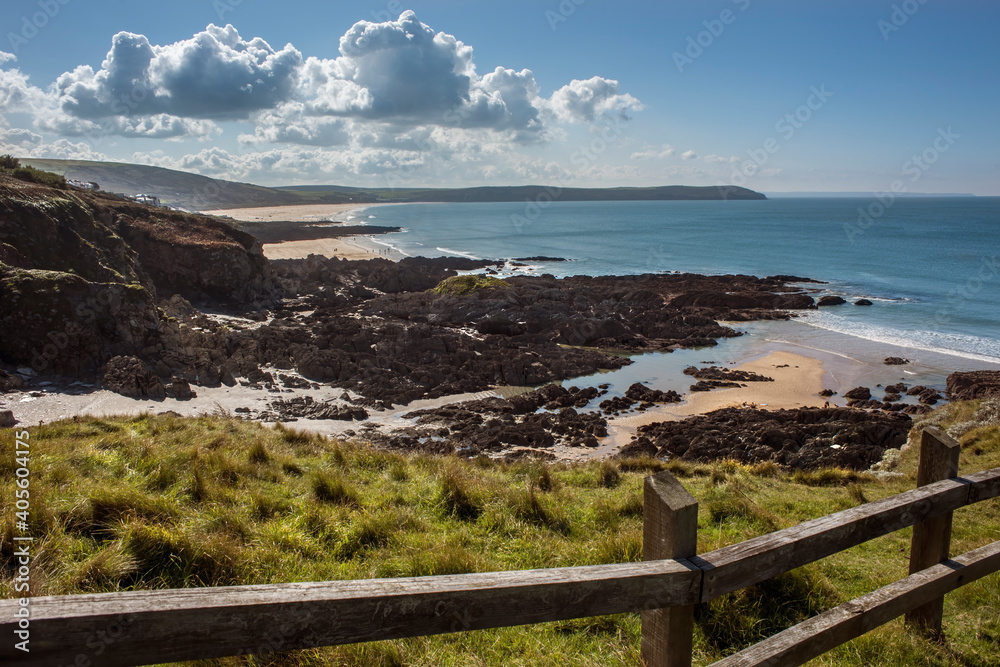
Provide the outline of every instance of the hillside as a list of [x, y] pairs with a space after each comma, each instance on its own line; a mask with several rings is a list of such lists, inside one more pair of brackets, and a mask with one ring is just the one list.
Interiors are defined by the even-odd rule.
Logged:
[[560, 200], [569, 201], [697, 200], [766, 200], [764, 194], [734, 186], [675, 186], [600, 188], [562, 188], [540, 185], [458, 188], [362, 188], [338, 185], [269, 187], [210, 178], [191, 173], [144, 165], [110, 162], [24, 158], [21, 163], [77, 180], [97, 182], [103, 190], [130, 194], [145, 193], [158, 196], [164, 204], [194, 211], [203, 210], [303, 204], [325, 204], [386, 201], [397, 202], [503, 202]]
[[151, 166], [124, 163], [71, 160], [54, 160], [26, 158], [20, 161], [36, 168], [60, 174], [69, 179], [97, 182], [104, 191], [132, 194], [146, 193], [158, 196], [163, 204], [194, 211], [226, 208], [299, 204], [308, 202], [325, 203], [340, 203], [352, 201], [350, 195], [330, 193], [304, 199], [300, 194], [251, 184], [215, 179], [191, 173]]
[[564, 188], [540, 185], [520, 186], [492, 186], [465, 188], [407, 188], [395, 189], [343, 188], [339, 186], [297, 186], [278, 188], [279, 190], [317, 197], [349, 192], [359, 197], [369, 197], [376, 201], [411, 202], [509, 202], [534, 201], [546, 202], [552, 199], [563, 201], [630, 201], [703, 200], [765, 200], [765, 195], [745, 188], [733, 186], [679, 186], [596, 188]]

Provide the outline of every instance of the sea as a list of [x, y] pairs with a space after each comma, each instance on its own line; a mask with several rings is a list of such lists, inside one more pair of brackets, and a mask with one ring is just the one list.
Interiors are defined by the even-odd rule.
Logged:
[[[617, 390], [637, 380], [672, 389], [690, 383], [679, 371], [687, 365], [714, 362], [721, 365], [753, 360], [775, 349], [798, 351], [822, 359], [834, 388], [903, 380], [943, 388], [946, 376], [954, 370], [1000, 369], [1000, 197], [902, 197], [891, 200], [872, 198], [776, 198], [754, 201], [539, 202], [416, 204], [371, 207], [350, 212], [351, 222], [402, 227], [401, 232], [373, 237], [373, 241], [410, 256], [457, 256], [490, 259], [553, 257], [570, 261], [529, 260], [506, 265], [505, 271], [562, 276], [688, 272], [706, 274], [794, 275], [824, 282], [804, 285], [817, 295], [842, 295], [849, 304], [803, 312], [792, 321], [734, 324], [745, 335], [706, 349], [642, 355], [641, 362], [603, 378]], [[904, 366], [886, 367], [881, 362], [887, 356], [901, 356], [912, 362]], [[852, 305], [862, 297], [874, 302], [870, 307]]]

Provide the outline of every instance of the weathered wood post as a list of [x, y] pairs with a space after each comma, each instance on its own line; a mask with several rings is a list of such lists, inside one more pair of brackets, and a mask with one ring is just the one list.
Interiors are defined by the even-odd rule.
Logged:
[[[698, 505], [696, 500], [668, 470], [644, 479], [644, 517], [643, 560], [681, 559], [697, 555], [697, 523]], [[690, 667], [692, 659], [694, 605], [647, 610], [642, 613], [641, 658], [645, 667]]]
[[[957, 477], [961, 444], [935, 427], [928, 427], [921, 434], [920, 454], [917, 483], [921, 486], [943, 480]], [[916, 524], [913, 529], [908, 573], [914, 573], [940, 563], [949, 557], [953, 513], [949, 512]], [[940, 597], [909, 612], [905, 616], [907, 624], [934, 639], [943, 638], [942, 623], [944, 598]]]

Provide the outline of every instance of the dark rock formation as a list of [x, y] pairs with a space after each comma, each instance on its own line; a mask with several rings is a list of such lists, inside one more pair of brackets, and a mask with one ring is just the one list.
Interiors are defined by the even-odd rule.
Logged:
[[0, 410], [0, 428], [9, 428], [15, 426], [17, 422], [13, 415], [13, 412], [10, 410]]
[[868, 299], [862, 298], [854, 302], [854, 306], [872, 306], [873, 302]]
[[865, 387], [857, 387], [844, 393], [844, 398], [851, 400], [867, 400], [871, 398], [871, 393], [869, 388]]
[[818, 393], [819, 396], [824, 397], [831, 397], [837, 394], [837, 392], [831, 389], [825, 388]]
[[[729, 369], [713, 366], [706, 368], [699, 369], [693, 365], [684, 369], [683, 373], [694, 377], [699, 380], [722, 381], [726, 381], [731, 383], [748, 382], [774, 382], [773, 378], [769, 377], [753, 372], [734, 369]], [[739, 386], [738, 384], [718, 385], [721, 386]]]
[[846, 300], [839, 296], [833, 295], [828, 295], [820, 298], [817, 303], [817, 306], [823, 307], [826, 306], [835, 306], [845, 304]]
[[903, 358], [899, 357], [886, 357], [883, 362], [886, 365], [902, 365], [910, 363], [908, 359]]
[[658, 390], [651, 389], [640, 383], [634, 383], [625, 391], [625, 396], [635, 401], [647, 403], [676, 403], [681, 402], [682, 398], [677, 392], [670, 390], [665, 392]]
[[650, 448], [646, 442], [657, 448], [656, 455], [663, 457], [675, 457], [693, 461], [709, 461], [731, 458], [743, 463], [771, 461], [790, 468], [811, 469], [832, 466], [861, 470], [866, 469], [881, 459], [886, 449], [900, 447], [905, 443], [911, 422], [908, 416], [895, 413], [870, 413], [847, 408], [806, 408], [779, 411], [727, 408], [681, 421], [650, 424], [638, 428], [636, 451], [649, 453]]
[[987, 371], [955, 372], [948, 376], [946, 383], [948, 398], [953, 401], [972, 400], [1000, 396], [1000, 371]]
[[[512, 448], [548, 448], [558, 444], [576, 447], [597, 447], [598, 438], [607, 436], [607, 422], [599, 413], [579, 412], [573, 407], [555, 407], [564, 404], [577, 404], [594, 392], [593, 388], [577, 389], [548, 385], [537, 390], [508, 399], [488, 398], [407, 413], [404, 418], [417, 420], [415, 426], [397, 429], [388, 434], [367, 433], [365, 437], [377, 445], [394, 449], [417, 450], [444, 453], [455, 452], [466, 457], [508, 451]], [[543, 407], [548, 411], [538, 412]]]
[[279, 399], [268, 404], [269, 410], [262, 413], [259, 417], [264, 421], [294, 421], [298, 418], [304, 418], [312, 420], [321, 420], [362, 421], [368, 418], [369, 414], [365, 409], [355, 406], [336, 405], [329, 402], [317, 402], [310, 395], [287, 400]]
[[164, 385], [158, 376], [141, 360], [132, 356], [118, 356], [111, 359], [105, 367], [103, 377], [103, 384], [105, 388], [128, 397], [137, 398], [163, 399], [166, 395]]
[[16, 375], [12, 375], [0, 368], [0, 393], [19, 390], [24, 388], [26, 384], [22, 378]]

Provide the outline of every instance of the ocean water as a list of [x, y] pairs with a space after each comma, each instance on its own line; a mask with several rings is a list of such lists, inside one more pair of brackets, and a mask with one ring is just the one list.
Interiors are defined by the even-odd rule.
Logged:
[[743, 273], [761, 276], [787, 274], [825, 281], [816, 294], [839, 294], [851, 301], [864, 297], [875, 302], [870, 308], [847, 305], [808, 312], [794, 322], [743, 326], [749, 336], [719, 345], [719, 355], [746, 358], [777, 342], [861, 361], [874, 361], [893, 353], [916, 361], [909, 373], [940, 385], [948, 371], [1000, 367], [1000, 197], [945, 197], [937, 198], [899, 198], [886, 207], [873, 199], [833, 198], [778, 198], [765, 201], [553, 202], [540, 209], [521, 203], [418, 204], [367, 208], [351, 214], [359, 222], [401, 226], [404, 231], [375, 239], [408, 255], [477, 257], [496, 259], [541, 256], [568, 258], [569, 262], [530, 262], [519, 271], [565, 275], [631, 274], [670, 271], [712, 274]]

